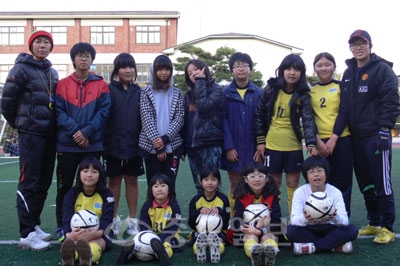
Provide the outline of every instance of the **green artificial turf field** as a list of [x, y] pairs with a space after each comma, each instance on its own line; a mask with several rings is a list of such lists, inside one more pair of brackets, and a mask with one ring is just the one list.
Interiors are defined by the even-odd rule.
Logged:
[[[0, 162], [0, 193], [1, 197], [0, 204], [1, 213], [0, 224], [0, 265], [28, 266], [39, 265], [62, 265], [59, 251], [60, 245], [57, 240], [53, 240], [51, 250], [43, 252], [36, 252], [28, 250], [22, 250], [18, 248], [19, 232], [16, 208], [16, 194], [17, 180], [19, 175], [18, 168], [18, 158], [11, 158], [1, 157]], [[372, 238], [360, 238], [353, 242], [354, 253], [350, 254], [335, 253], [323, 254], [318, 254], [294, 257], [291, 248], [287, 243], [281, 242], [280, 251], [275, 265], [333, 265], [337, 266], [344, 265], [398, 265], [400, 258], [400, 241], [397, 234], [396, 241], [387, 245], [372, 244]], [[177, 182], [177, 197], [181, 207], [183, 220], [188, 214], [188, 205], [191, 198], [196, 192], [187, 162], [181, 162]], [[56, 185], [54, 180], [49, 192], [42, 215], [42, 229], [47, 232], [55, 232], [56, 228], [55, 215], [55, 205]], [[349, 221], [359, 227], [366, 225], [366, 213], [363, 201], [356, 182], [354, 178], [352, 205], [352, 215]], [[227, 246], [225, 254], [221, 258], [219, 265], [240, 266], [251, 265], [250, 260], [245, 255], [243, 249], [231, 246]], [[393, 149], [393, 164], [392, 175], [393, 189], [395, 194], [396, 208], [398, 214], [400, 210], [400, 163], [400, 149]], [[178, 266], [198, 265], [191, 247], [184, 246], [182, 253], [175, 253], [170, 264]], [[112, 249], [104, 253], [98, 265], [114, 265], [121, 248], [115, 244]], [[140, 184], [139, 209], [144, 201], [147, 187], [144, 176], [140, 176]], [[281, 204], [283, 216], [287, 217], [287, 209], [286, 192], [283, 188]], [[127, 208], [124, 195], [120, 203], [120, 215], [125, 219], [127, 214]], [[226, 193], [228, 189], [228, 180], [226, 172], [222, 172], [223, 179], [222, 190]], [[158, 265], [157, 261], [147, 262], [133, 261], [127, 265]], [[186, 236], [189, 232], [185, 219], [182, 224], [182, 235]], [[394, 228], [395, 232], [400, 233], [399, 219], [397, 219]], [[212, 265], [209, 261], [204, 265]], [[304, 183], [302, 176], [300, 183]]]

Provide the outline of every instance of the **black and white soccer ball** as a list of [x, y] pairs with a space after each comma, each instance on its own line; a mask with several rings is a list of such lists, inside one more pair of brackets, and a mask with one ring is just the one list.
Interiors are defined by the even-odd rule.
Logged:
[[269, 217], [270, 213], [270, 212], [268, 208], [265, 204], [257, 203], [252, 203], [254, 204], [249, 204], [245, 209], [243, 213], [243, 218], [244, 222], [250, 225], [255, 226], [257, 225], [258, 220], [262, 217], [268, 215]]
[[220, 233], [222, 229], [223, 223], [223, 221], [220, 215], [214, 215], [216, 214], [211, 215], [205, 214], [201, 214], [197, 217], [196, 222], [196, 228], [197, 232], [201, 233], [202, 232], [207, 233], [207, 234], [211, 232]]
[[100, 224], [98, 216], [93, 211], [85, 209], [82, 209], [74, 214], [71, 219], [70, 223], [71, 229], [77, 229], [75, 228], [86, 229], [90, 229], [91, 231], [95, 231], [99, 229], [99, 224]]
[[315, 192], [311, 194], [310, 195], [307, 199], [305, 204], [304, 209], [307, 213], [308, 214], [317, 221], [320, 222], [325, 222], [331, 219], [331, 215], [335, 212], [334, 202], [332, 197], [330, 197], [327, 193], [319, 191], [320, 192]]
[[150, 230], [144, 230], [146, 231], [142, 231], [135, 235], [133, 239], [134, 243], [134, 254], [139, 260], [144, 261], [150, 261], [156, 259], [156, 255], [152, 248], [150, 244], [151, 239], [156, 238], [160, 240], [159, 236], [154, 232]]

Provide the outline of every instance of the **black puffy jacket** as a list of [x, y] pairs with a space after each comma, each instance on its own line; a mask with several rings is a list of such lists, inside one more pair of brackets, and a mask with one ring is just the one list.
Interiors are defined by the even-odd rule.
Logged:
[[[16, 128], [20, 131], [40, 135], [51, 135], [55, 133], [55, 110], [49, 108], [50, 96], [54, 99], [54, 94], [58, 80], [58, 73], [52, 66], [51, 62], [48, 59], [41, 61], [34, 60], [32, 55], [24, 53], [20, 53], [17, 57], [14, 67], [9, 72], [6, 82], [4, 86], [1, 105], [2, 113], [11, 127]], [[49, 80], [51, 80], [51, 84], [49, 87]]]

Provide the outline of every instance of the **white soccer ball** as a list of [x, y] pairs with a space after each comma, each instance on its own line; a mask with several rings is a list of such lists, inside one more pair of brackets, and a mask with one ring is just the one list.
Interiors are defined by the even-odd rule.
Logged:
[[91, 231], [95, 231], [99, 229], [99, 219], [97, 215], [93, 211], [85, 209], [84, 209], [75, 213], [72, 217], [70, 223], [71, 228], [74, 229], [78, 228], [83, 229], [90, 229]]
[[196, 222], [196, 228], [197, 232], [201, 233], [202, 232], [207, 233], [207, 234], [211, 232], [220, 233], [223, 225], [223, 221], [220, 215], [213, 215], [201, 214], [197, 217]]
[[150, 230], [144, 230], [146, 231], [142, 231], [135, 235], [133, 239], [134, 243], [134, 254], [139, 260], [144, 261], [150, 261], [156, 259], [156, 255], [152, 248], [151, 247], [150, 243], [151, 239], [156, 238], [160, 239], [158, 235], [152, 231]]
[[250, 225], [255, 226], [257, 225], [258, 220], [262, 217], [268, 215], [269, 217], [270, 213], [270, 212], [268, 208], [265, 204], [258, 203], [255, 203], [248, 205], [245, 209], [243, 213], [243, 218], [244, 222]]
[[311, 194], [310, 195], [306, 201], [304, 209], [311, 217], [315, 219], [319, 222], [325, 222], [331, 219], [331, 217], [330, 217], [334, 212], [335, 211], [333, 198], [328, 195], [327, 193], [318, 191], [320, 192], [315, 192]]

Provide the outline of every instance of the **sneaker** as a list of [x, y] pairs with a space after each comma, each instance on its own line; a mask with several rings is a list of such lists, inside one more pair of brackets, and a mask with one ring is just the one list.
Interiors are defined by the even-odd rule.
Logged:
[[121, 223], [121, 218], [118, 216], [113, 218], [112, 226], [111, 228], [114, 234], [114, 235], [118, 235], [119, 234], [119, 230], [122, 222]]
[[56, 233], [57, 237], [59, 242], [63, 242], [65, 240], [65, 236], [62, 228], [57, 228]]
[[364, 227], [359, 230], [359, 235], [377, 235], [379, 232], [381, 228], [379, 227], [369, 225]]
[[335, 248], [333, 251], [347, 253], [352, 253], [353, 250], [352, 243], [353, 242], [349, 241], [342, 245]]
[[293, 251], [294, 255], [312, 254], [315, 253], [316, 248], [314, 244], [315, 243], [293, 243]]
[[76, 250], [78, 254], [79, 260], [79, 265], [82, 266], [91, 266], [91, 250], [90, 246], [88, 242], [85, 238], [79, 238], [76, 244]]
[[251, 254], [251, 260], [252, 266], [264, 266], [264, 255], [263, 246], [260, 244], [255, 244], [250, 248]]
[[271, 244], [266, 244], [264, 247], [264, 266], [271, 266], [275, 265], [275, 260], [277, 255], [279, 251], [279, 249], [273, 245]]
[[210, 253], [210, 258], [212, 263], [219, 263], [220, 259], [220, 239], [216, 232], [210, 232], [207, 238], [207, 242], [209, 247]]
[[156, 254], [161, 266], [169, 266], [170, 264], [170, 260], [166, 250], [165, 249], [163, 244], [160, 239], [156, 238], [154, 238], [150, 240], [150, 245], [152, 249], [155, 253]]
[[75, 242], [73, 239], [69, 238], [67, 238], [63, 243], [60, 250], [62, 259], [62, 266], [74, 266], [75, 252]]
[[41, 251], [48, 250], [50, 247], [50, 243], [44, 241], [39, 237], [35, 231], [31, 231], [26, 238], [20, 238], [19, 247], [23, 249], [29, 249], [37, 251]]
[[379, 231], [379, 232], [376, 237], [375, 237], [373, 241], [374, 243], [383, 244], [387, 244], [393, 241], [394, 241], [395, 237], [394, 233], [389, 230], [385, 227], [382, 227]]
[[206, 256], [206, 249], [208, 244], [207, 241], [207, 234], [203, 232], [201, 232], [198, 236], [195, 243], [197, 251], [197, 262], [200, 263], [205, 263], [207, 259]]
[[52, 239], [52, 234], [44, 232], [40, 227], [39, 225], [38, 225], [34, 227], [35, 231], [39, 237], [40, 238], [45, 241], [48, 241]]
[[118, 258], [117, 259], [117, 263], [120, 264], [125, 264], [132, 258], [134, 249], [134, 243], [130, 244], [132, 245], [126, 245], [122, 247], [121, 252]]
[[126, 219], [126, 223], [128, 227], [127, 229], [127, 233], [132, 236], [132, 235], [136, 235], [138, 232], [137, 225], [138, 223], [136, 218], [130, 218], [130, 217]]

